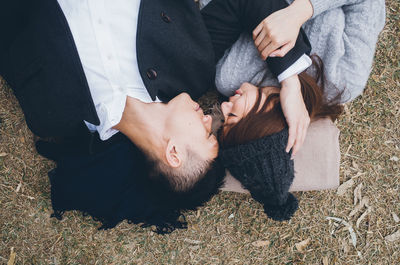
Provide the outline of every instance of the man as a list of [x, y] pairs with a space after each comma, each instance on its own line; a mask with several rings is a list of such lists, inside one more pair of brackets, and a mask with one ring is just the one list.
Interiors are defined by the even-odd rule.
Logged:
[[[110, 142], [117, 134], [122, 115], [127, 97], [134, 97], [144, 102], [167, 101], [183, 92], [187, 93], [195, 99], [202, 95], [207, 89], [214, 86], [214, 63], [236, 39], [243, 30], [252, 31], [266, 15], [287, 5], [283, 1], [217, 0], [203, 11], [208, 31], [195, 3], [191, 0], [165, 2], [160, 0], [135, 1], [101, 1], [84, 0], [80, 1], [52, 0], [29, 1], [25, 0], [8, 0], [1, 3], [0, 10], [2, 39], [0, 43], [0, 74], [8, 81], [20, 103], [30, 129], [37, 135], [67, 138], [92, 148], [93, 136], [85, 132], [86, 127], [99, 133], [101, 139]], [[270, 58], [266, 61], [277, 76], [283, 73], [309, 50], [308, 42], [300, 35], [296, 46], [283, 58]], [[177, 150], [166, 145], [165, 151], [172, 156], [170, 167], [165, 167], [169, 173], [171, 168], [182, 169], [183, 163], [173, 155]], [[136, 144], [147, 154], [152, 154], [154, 150], [137, 140]], [[216, 153], [210, 152], [204, 160], [212, 160]], [[156, 159], [162, 159], [159, 154]]]
[[144, 103], [140, 100], [129, 97], [127, 99], [124, 113], [120, 122], [114, 127], [124, 134], [142, 150], [146, 153], [148, 158], [153, 161], [153, 175], [157, 176], [157, 172], [161, 172], [167, 176], [171, 185], [175, 190], [182, 191], [189, 190], [208, 170], [213, 160], [217, 157], [218, 151], [218, 143], [216, 137], [212, 134], [211, 127], [212, 119], [210, 115], [205, 115], [197, 102], [193, 101], [188, 94], [183, 93], [170, 100], [168, 104], [158, 103]]

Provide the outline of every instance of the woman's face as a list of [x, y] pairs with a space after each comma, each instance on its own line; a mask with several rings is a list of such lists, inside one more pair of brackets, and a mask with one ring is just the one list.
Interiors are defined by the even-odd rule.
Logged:
[[[257, 99], [258, 93], [258, 87], [255, 86], [249, 83], [243, 83], [240, 88], [236, 90], [235, 95], [231, 96], [228, 102], [222, 102], [221, 107], [225, 120], [225, 125], [232, 125], [240, 121], [244, 117], [248, 114], [253, 107]], [[262, 87], [261, 90], [261, 95], [260, 109], [264, 103], [269, 94], [274, 93], [279, 93], [279, 88], [275, 87]]]

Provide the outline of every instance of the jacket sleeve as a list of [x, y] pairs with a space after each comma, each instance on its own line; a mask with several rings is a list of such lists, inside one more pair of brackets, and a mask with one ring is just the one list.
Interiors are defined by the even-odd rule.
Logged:
[[0, 70], [0, 76], [3, 76], [11, 85], [12, 81], [9, 72], [8, 50], [17, 36], [19, 35], [26, 25], [29, 17], [29, 12], [34, 4], [35, 1], [23, 0], [1, 0], [0, 3]]
[[[284, 0], [272, 0], [268, 1], [264, 0], [213, 0], [208, 4], [201, 11], [212, 41], [217, 62], [222, 57], [224, 53], [238, 38], [242, 32], [247, 32], [251, 34], [255, 27], [266, 17], [276, 11], [289, 6]], [[266, 60], [269, 67], [275, 76], [277, 76], [286, 70], [304, 54], [309, 54], [311, 50], [311, 46], [304, 32], [301, 30], [294, 48], [289, 51], [284, 57], [270, 57]]]

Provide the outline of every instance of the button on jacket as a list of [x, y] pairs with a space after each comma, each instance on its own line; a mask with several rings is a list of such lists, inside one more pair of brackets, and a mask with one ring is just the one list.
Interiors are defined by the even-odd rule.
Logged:
[[[100, 123], [88, 84], [87, 79], [68, 23], [57, 1], [53, 0], [3, 0], [0, 4], [0, 73], [10, 85], [19, 101], [30, 129], [39, 136], [73, 136], [84, 120], [95, 125]], [[266, 15], [287, 5], [285, 1], [243, 0], [214, 0], [200, 12], [193, 0], [166, 1], [162, 0], [142, 0], [140, 6], [136, 38], [136, 51], [139, 72], [148, 93], [153, 101], [157, 97], [163, 101], [167, 101], [182, 92], [188, 92], [195, 100], [208, 89], [214, 87], [215, 69], [215, 61], [222, 56], [224, 51], [229, 48], [243, 31], [251, 32]], [[295, 47], [283, 58], [271, 58], [266, 61], [277, 76], [311, 49], [307, 40], [301, 33]]]

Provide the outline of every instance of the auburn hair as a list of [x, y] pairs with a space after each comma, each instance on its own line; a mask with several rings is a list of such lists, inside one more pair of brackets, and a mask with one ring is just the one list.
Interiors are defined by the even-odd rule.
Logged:
[[[258, 87], [258, 95], [255, 104], [246, 116], [236, 123], [231, 125], [224, 125], [227, 129], [225, 134], [221, 129], [219, 136], [219, 142], [222, 147], [227, 147], [246, 143], [278, 132], [284, 129], [287, 125], [280, 103], [279, 93], [270, 93], [261, 107], [261, 98], [262, 88]], [[322, 60], [316, 55], [311, 55], [312, 65], [315, 70], [315, 79], [305, 72], [299, 73], [299, 79], [301, 86], [301, 90], [305, 105], [310, 117], [311, 122], [320, 118], [329, 117], [332, 121], [336, 120], [343, 111], [343, 107], [340, 103], [342, 93], [338, 92], [336, 96], [329, 100], [324, 97], [325, 85], [325, 80]]]

